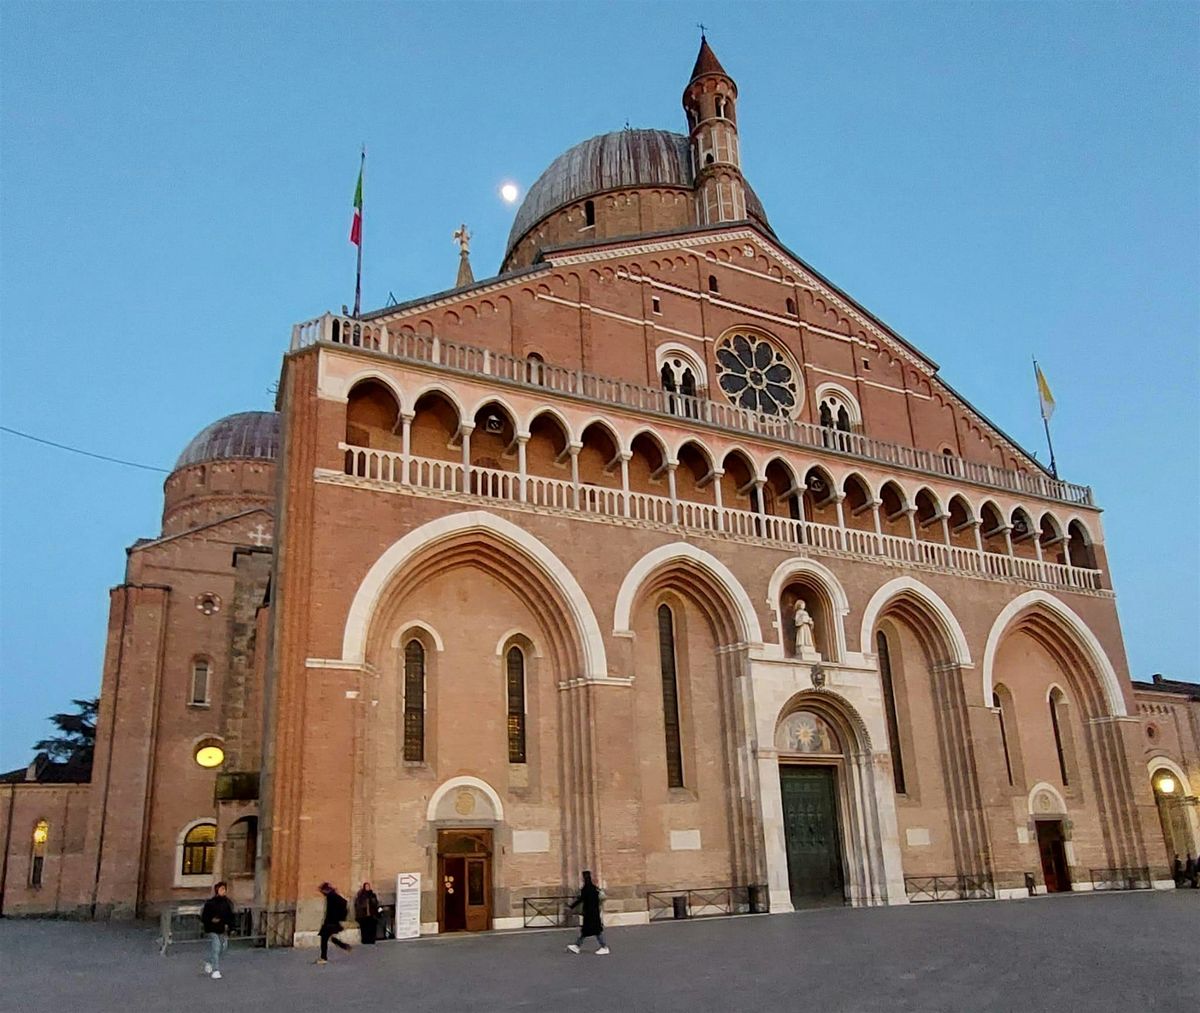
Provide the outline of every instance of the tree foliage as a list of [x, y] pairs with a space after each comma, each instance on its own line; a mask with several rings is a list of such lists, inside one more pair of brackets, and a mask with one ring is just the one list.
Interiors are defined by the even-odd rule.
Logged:
[[95, 746], [96, 726], [99, 698], [71, 700], [77, 713], [58, 713], [48, 718], [58, 732], [35, 743], [34, 750], [48, 754], [53, 759], [60, 761], [72, 761], [90, 766]]

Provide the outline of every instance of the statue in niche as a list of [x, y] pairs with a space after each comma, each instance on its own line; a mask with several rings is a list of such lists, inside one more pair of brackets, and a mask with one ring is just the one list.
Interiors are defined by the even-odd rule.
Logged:
[[793, 618], [795, 633], [795, 655], [801, 657], [817, 653], [813, 634], [814, 626], [814, 620], [807, 610], [805, 600], [799, 598], [796, 602]]

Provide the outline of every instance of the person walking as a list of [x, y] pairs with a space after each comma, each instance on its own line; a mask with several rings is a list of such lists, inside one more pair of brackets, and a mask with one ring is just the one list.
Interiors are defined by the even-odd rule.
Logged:
[[1180, 856], [1176, 853], [1174, 860], [1172, 871], [1174, 881], [1177, 888], [1182, 887], [1183, 875], [1183, 864]]
[[608, 955], [610, 951], [606, 944], [603, 925], [600, 912], [603, 895], [599, 888], [594, 884], [590, 871], [585, 870], [582, 874], [583, 884], [577, 897], [569, 906], [568, 910], [574, 910], [579, 906], [582, 911], [582, 920], [579, 935], [575, 943], [568, 945], [567, 949], [574, 954], [580, 954], [583, 940], [589, 936], [596, 936], [598, 944], [597, 955]]
[[209, 937], [210, 949], [209, 960], [204, 963], [204, 972], [213, 979], [221, 979], [220, 962], [220, 955], [228, 947], [228, 936], [235, 916], [232, 904], [226, 895], [227, 884], [222, 881], [215, 884], [213, 894], [205, 903], [201, 912], [201, 922], [203, 930]]
[[1194, 888], [1197, 886], [1197, 869], [1199, 864], [1190, 852], [1188, 852], [1183, 875], [1185, 884]]
[[318, 888], [325, 898], [325, 909], [323, 921], [319, 930], [320, 954], [315, 963], [321, 965], [328, 963], [328, 945], [330, 941], [347, 953], [353, 948], [336, 937], [336, 933], [340, 932], [348, 915], [348, 905], [346, 899], [339, 894], [334, 886], [327, 881]]
[[355, 917], [360, 929], [361, 942], [366, 945], [374, 944], [376, 940], [380, 907], [378, 899], [369, 882], [364, 882], [355, 899]]

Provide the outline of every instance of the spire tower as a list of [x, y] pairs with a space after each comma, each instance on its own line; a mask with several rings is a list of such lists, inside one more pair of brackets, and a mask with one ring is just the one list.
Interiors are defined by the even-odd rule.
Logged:
[[736, 114], [737, 88], [702, 34], [700, 49], [682, 101], [688, 121], [695, 182], [698, 223], [702, 225], [741, 220], [747, 217], [745, 184], [741, 171]]

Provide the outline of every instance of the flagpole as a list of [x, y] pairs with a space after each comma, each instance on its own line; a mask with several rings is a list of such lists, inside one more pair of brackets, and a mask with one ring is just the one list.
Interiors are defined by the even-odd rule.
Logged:
[[[1050, 469], [1054, 478], [1057, 479], [1058, 475], [1054, 450], [1049, 427], [1049, 421], [1043, 406], [1039, 409], [1042, 417], [1050, 455]], [[1041, 390], [1038, 366], [1035, 356], [1033, 362], [1035, 373], [1035, 383]], [[1039, 394], [1039, 401], [1041, 404], [1041, 398]]]
[[[361, 301], [362, 250], [362, 210], [360, 209], [359, 239], [357, 248], [356, 286], [353, 312], [353, 316], [356, 320], [360, 315]], [[362, 146], [360, 165], [360, 180], [365, 172], [365, 145]]]

